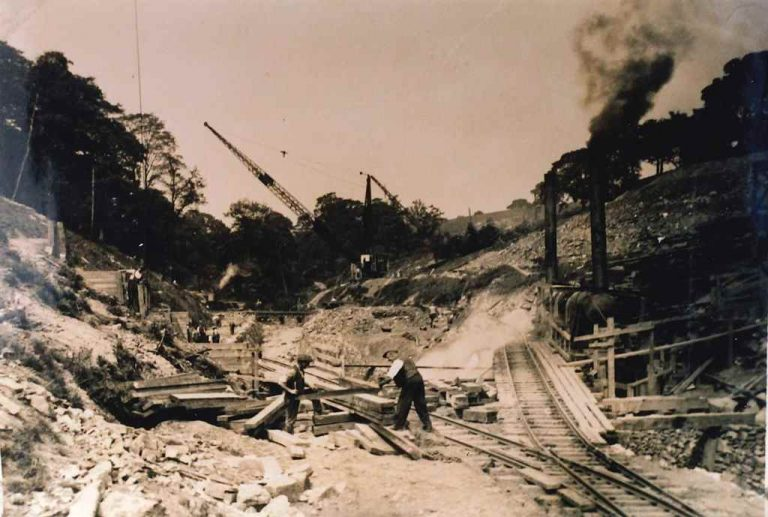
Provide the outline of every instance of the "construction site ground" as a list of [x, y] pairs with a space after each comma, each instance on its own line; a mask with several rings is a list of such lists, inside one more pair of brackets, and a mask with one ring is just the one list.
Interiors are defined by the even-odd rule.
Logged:
[[[0, 227], [10, 240], [0, 244], [0, 437], [3, 473], [3, 507], [6, 515], [63, 515], [92, 488], [97, 490], [101, 515], [253, 515], [256, 507], [232, 499], [233, 490], [260, 481], [274, 458], [282, 471], [297, 478], [309, 474], [310, 484], [298, 488], [291, 501], [275, 496], [259, 515], [408, 515], [558, 515], [568, 513], [563, 507], [538, 504], [547, 499], [525, 482], [502, 488], [483, 472], [483, 460], [437, 436], [414, 431], [414, 441], [428, 452], [429, 459], [411, 460], [403, 455], [375, 456], [341, 439], [307, 436], [306, 459], [292, 460], [285, 447], [199, 421], [169, 421], [147, 429], [119, 423], [110, 411], [108, 391], [115, 388], [103, 374], [122, 375], [125, 369], [138, 368], [143, 379], [178, 374], [179, 363], [163, 352], [149, 322], [140, 322], [118, 306], [81, 287], [62, 262], [45, 255], [45, 220], [25, 207], [6, 201], [0, 204]], [[518, 243], [445, 264], [435, 269], [415, 268], [403, 290], [386, 290], [403, 277], [372, 281], [366, 301], [320, 311], [302, 323], [265, 324], [264, 356], [288, 358], [315, 345], [346, 346], [345, 361], [382, 362], [381, 354], [390, 347], [403, 348], [425, 366], [460, 366], [464, 369], [423, 369], [425, 379], [487, 376], [494, 350], [513, 340], [524, 339], [533, 329], [531, 310], [533, 286], [525, 275], [541, 254], [541, 233], [535, 231]], [[647, 253], [662, 240], [683, 234], [695, 224], [722, 212], [733, 213], [739, 189], [730, 184], [740, 181], [735, 173], [723, 179], [705, 165], [695, 172], [698, 188], [674, 202], [662, 197], [652, 183], [609, 204], [609, 234], [623, 237], [609, 241], [610, 254]], [[609, 451], [656, 479], [706, 515], [765, 515], [765, 497], [738, 485], [734, 476], [673, 467], [613, 445]], [[581, 263], [586, 254], [587, 216], [577, 216], [562, 224], [565, 262]], [[653, 239], [631, 234], [646, 206], [655, 214], [645, 225]], [[84, 377], [104, 387], [102, 406], [93, 399], [101, 393], [83, 391]], [[428, 303], [448, 293], [447, 303], [437, 303], [438, 316], [430, 323]], [[96, 253], [88, 256], [92, 264], [113, 264], [97, 253], [97, 245], [79, 242]], [[740, 160], [725, 162], [725, 171], [744, 169]], [[678, 180], [673, 174], [659, 179], [671, 190]], [[501, 276], [486, 275], [501, 266], [507, 267]], [[727, 397], [726, 392], [709, 392], [709, 398]]]

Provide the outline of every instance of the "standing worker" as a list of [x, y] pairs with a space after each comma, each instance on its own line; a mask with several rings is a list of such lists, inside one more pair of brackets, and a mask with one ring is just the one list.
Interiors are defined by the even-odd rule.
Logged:
[[[306, 369], [312, 361], [312, 357], [307, 354], [299, 354], [297, 358], [297, 362], [285, 380], [281, 385], [285, 392], [286, 406], [285, 431], [292, 434], [295, 422], [297, 418], [300, 402], [298, 395], [314, 391], [306, 384], [305, 373]], [[319, 400], [312, 400], [313, 409], [316, 415], [323, 414], [322, 406]]]
[[424, 381], [415, 364], [410, 358], [400, 359], [396, 350], [390, 350], [383, 355], [385, 359], [393, 361], [391, 366], [385, 377], [379, 381], [379, 386], [382, 387], [392, 380], [401, 389], [397, 405], [394, 428], [396, 430], [404, 429], [407, 424], [407, 418], [412, 402], [422, 423], [423, 431], [432, 432], [432, 426], [427, 406]]

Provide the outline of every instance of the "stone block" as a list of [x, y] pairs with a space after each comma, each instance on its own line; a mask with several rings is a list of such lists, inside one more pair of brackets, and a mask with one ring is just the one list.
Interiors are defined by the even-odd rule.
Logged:
[[237, 503], [258, 508], [260, 508], [268, 504], [271, 500], [271, 496], [268, 490], [259, 483], [247, 483], [239, 485], [236, 499]]
[[104, 497], [99, 505], [99, 517], [142, 517], [149, 514], [155, 510], [160, 501], [148, 498], [138, 492], [121, 489], [111, 489]]
[[454, 410], [461, 410], [469, 407], [469, 399], [466, 394], [460, 393], [456, 393], [458, 394], [453, 394], [449, 396], [449, 402], [451, 406]]
[[297, 501], [305, 488], [307, 476], [291, 476], [282, 474], [265, 479], [266, 483], [266, 488], [271, 497], [275, 498], [282, 495], [288, 498], [289, 501]]
[[494, 408], [482, 407], [475, 407], [473, 408], [468, 408], [463, 411], [462, 418], [467, 421], [481, 423], [492, 423], [497, 421], [498, 410]]

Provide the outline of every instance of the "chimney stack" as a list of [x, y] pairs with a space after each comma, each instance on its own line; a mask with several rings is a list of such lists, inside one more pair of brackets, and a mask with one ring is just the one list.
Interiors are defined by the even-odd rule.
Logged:
[[608, 271], [606, 229], [605, 202], [607, 180], [604, 163], [600, 159], [590, 159], [590, 180], [591, 186], [590, 207], [591, 253], [593, 280], [593, 288], [598, 291], [608, 290]]
[[551, 284], [557, 281], [558, 277], [557, 234], [557, 178], [555, 173], [551, 172], [547, 172], [544, 177], [544, 193], [545, 241], [545, 255], [544, 259], [545, 263], [547, 282]]

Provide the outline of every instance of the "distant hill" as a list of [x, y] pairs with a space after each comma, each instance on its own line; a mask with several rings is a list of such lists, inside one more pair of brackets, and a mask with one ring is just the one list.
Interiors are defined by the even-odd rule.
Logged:
[[477, 226], [481, 226], [491, 221], [497, 227], [502, 230], [509, 230], [525, 222], [530, 223], [534, 223], [543, 220], [543, 206], [533, 204], [524, 199], [519, 199], [514, 201], [506, 210], [484, 213], [477, 212], [471, 216], [461, 216], [445, 221], [441, 227], [441, 230], [449, 234], [463, 234], [469, 222]]

